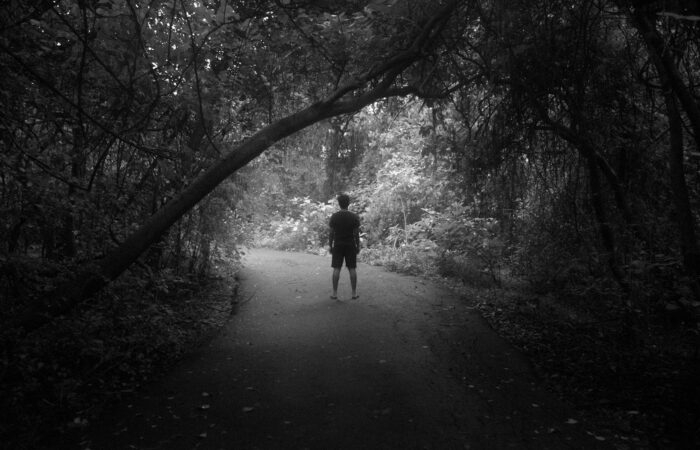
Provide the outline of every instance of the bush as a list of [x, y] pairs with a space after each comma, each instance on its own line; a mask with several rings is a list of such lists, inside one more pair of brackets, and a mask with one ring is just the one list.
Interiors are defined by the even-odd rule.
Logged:
[[505, 249], [505, 245], [498, 233], [498, 220], [491, 218], [475, 217], [475, 213], [468, 208], [458, 203], [454, 203], [441, 212], [424, 209], [424, 217], [409, 226], [409, 234], [417, 238], [411, 245], [415, 247], [429, 247], [434, 256], [440, 275], [458, 279], [466, 283], [482, 286], [500, 282], [502, 261]]
[[397, 248], [390, 246], [379, 246], [362, 250], [360, 254], [360, 261], [373, 265], [382, 266], [392, 271], [414, 275], [437, 275], [435, 268], [435, 252], [427, 251], [423, 248], [412, 245]]
[[126, 396], [168, 367], [194, 345], [207, 336], [228, 317], [232, 302], [229, 270], [235, 270], [230, 261], [220, 268], [221, 282], [214, 279], [203, 280], [195, 274], [179, 276], [170, 271], [146, 275], [133, 270], [126, 273], [96, 298], [29, 335], [19, 338], [0, 323], [4, 351], [0, 358], [0, 439], [8, 448], [78, 448], [70, 443], [107, 402]]
[[596, 236], [595, 226], [590, 220], [575, 224], [569, 222], [545, 207], [520, 214], [516, 223], [518, 230], [518, 239], [512, 245], [509, 263], [513, 274], [521, 278], [540, 290], [561, 289], [567, 286], [576, 286], [587, 280], [592, 276], [597, 277], [601, 275], [600, 270], [605, 268], [605, 263], [601, 259], [596, 247], [589, 239]]
[[470, 256], [457, 252], [448, 252], [446, 251], [436, 258], [436, 271], [440, 276], [457, 280], [467, 285], [474, 287], [489, 287], [494, 285], [495, 281], [491, 272], [484, 268], [480, 261], [469, 257]]
[[315, 251], [327, 245], [328, 235], [328, 221], [335, 208], [329, 203], [322, 203], [313, 201], [308, 198], [295, 198], [290, 201], [291, 216], [270, 220], [268, 225], [257, 229], [252, 243], [257, 246], [292, 251]]

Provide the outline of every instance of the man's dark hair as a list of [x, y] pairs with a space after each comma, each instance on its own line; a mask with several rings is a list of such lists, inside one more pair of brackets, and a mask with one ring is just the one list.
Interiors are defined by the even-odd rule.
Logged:
[[349, 205], [350, 201], [350, 199], [348, 195], [344, 194], [340, 194], [337, 198], [338, 203], [341, 209], [347, 209]]

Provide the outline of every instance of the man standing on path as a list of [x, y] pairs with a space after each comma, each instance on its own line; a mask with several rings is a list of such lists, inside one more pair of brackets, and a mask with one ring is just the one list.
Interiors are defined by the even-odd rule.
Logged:
[[329, 243], [332, 256], [332, 265], [333, 270], [332, 281], [333, 292], [331, 296], [332, 299], [337, 299], [337, 293], [339, 278], [343, 262], [344, 260], [349, 272], [352, 292], [352, 299], [357, 299], [359, 296], [356, 291], [357, 280], [356, 267], [356, 257], [360, 250], [359, 232], [360, 222], [359, 216], [352, 212], [348, 211], [350, 200], [349, 195], [342, 194], [336, 197], [341, 210], [336, 212], [331, 216], [330, 221]]

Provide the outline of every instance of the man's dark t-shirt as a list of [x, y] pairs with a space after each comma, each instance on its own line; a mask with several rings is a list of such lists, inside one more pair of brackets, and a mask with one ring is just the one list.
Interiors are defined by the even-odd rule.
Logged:
[[348, 210], [339, 210], [331, 216], [329, 224], [334, 233], [333, 240], [333, 244], [344, 244], [355, 245], [359, 244], [355, 240], [354, 230], [360, 228], [360, 220], [358, 215]]
[[329, 238], [329, 242], [332, 250], [332, 259], [331, 266], [335, 269], [341, 269], [344, 260], [348, 269], [356, 269], [356, 256], [359, 251], [359, 227], [360, 225], [359, 216], [347, 210], [341, 210], [332, 215], [329, 223], [331, 230]]

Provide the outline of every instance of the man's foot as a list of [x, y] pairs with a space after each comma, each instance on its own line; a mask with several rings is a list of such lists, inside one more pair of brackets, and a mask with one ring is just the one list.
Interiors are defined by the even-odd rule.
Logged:
[[330, 297], [331, 299], [336, 300], [338, 299], [337, 295], [332, 294]]
[[354, 300], [359, 298], [359, 294], [356, 294], [352, 296], [353, 301]]

